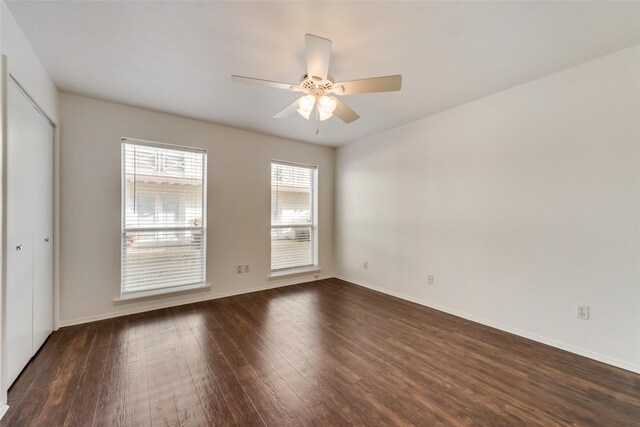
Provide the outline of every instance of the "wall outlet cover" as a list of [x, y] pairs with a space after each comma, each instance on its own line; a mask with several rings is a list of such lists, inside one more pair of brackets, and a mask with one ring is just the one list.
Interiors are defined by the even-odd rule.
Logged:
[[589, 320], [589, 306], [587, 305], [578, 304], [576, 307], [576, 312], [577, 318], [585, 320]]

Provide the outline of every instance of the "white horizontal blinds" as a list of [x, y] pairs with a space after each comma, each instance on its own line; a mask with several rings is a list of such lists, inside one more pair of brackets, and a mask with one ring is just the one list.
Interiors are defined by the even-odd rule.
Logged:
[[314, 210], [316, 171], [315, 167], [276, 162], [272, 162], [271, 169], [271, 269], [274, 271], [292, 268], [310, 266], [315, 264], [316, 230], [316, 222]]
[[122, 293], [149, 291], [173, 287], [205, 283], [206, 238], [206, 210], [205, 197], [206, 175], [206, 153], [201, 150], [124, 139], [122, 146], [122, 190], [123, 194], [122, 239]]

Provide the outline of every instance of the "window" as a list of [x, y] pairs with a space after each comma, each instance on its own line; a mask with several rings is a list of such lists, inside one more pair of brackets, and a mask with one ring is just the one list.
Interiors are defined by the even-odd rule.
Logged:
[[313, 166], [300, 165], [274, 161], [271, 165], [271, 271], [275, 272], [287, 269], [309, 267], [317, 265], [317, 246], [316, 197], [317, 168]]
[[179, 221], [180, 215], [180, 197], [176, 196], [163, 196], [162, 213], [164, 220], [170, 222], [174, 223]]
[[192, 285], [205, 285], [206, 239], [206, 151], [130, 139], [122, 139], [122, 193], [121, 294], [150, 293]]
[[153, 222], [154, 220], [156, 211], [155, 210], [155, 196], [142, 194], [136, 195], [137, 211], [137, 215], [141, 217], [149, 217]]

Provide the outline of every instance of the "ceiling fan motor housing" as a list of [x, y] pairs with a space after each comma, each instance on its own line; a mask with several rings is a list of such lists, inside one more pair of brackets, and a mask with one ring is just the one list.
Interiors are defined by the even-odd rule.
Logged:
[[322, 93], [329, 92], [333, 89], [334, 81], [333, 77], [328, 74], [326, 79], [322, 79], [315, 76], [311, 78], [306, 73], [301, 77], [301, 81], [299, 86], [309, 93], [312, 93], [312, 91], [317, 89], [322, 91]]

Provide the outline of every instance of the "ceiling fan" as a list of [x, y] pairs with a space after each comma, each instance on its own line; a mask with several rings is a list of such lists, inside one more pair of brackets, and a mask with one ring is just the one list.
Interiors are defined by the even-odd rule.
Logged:
[[231, 76], [233, 82], [258, 85], [304, 93], [301, 97], [275, 115], [274, 118], [283, 118], [297, 112], [308, 121], [314, 111], [316, 120], [323, 121], [329, 119], [334, 115], [340, 118], [344, 123], [350, 123], [361, 117], [332, 94], [344, 96], [348, 95], [379, 92], [400, 91], [402, 80], [402, 75], [394, 75], [354, 80], [335, 83], [332, 76], [328, 74], [332, 42], [327, 39], [309, 34], [305, 34], [306, 50], [307, 72], [302, 76], [299, 84], [291, 84], [236, 75]]

